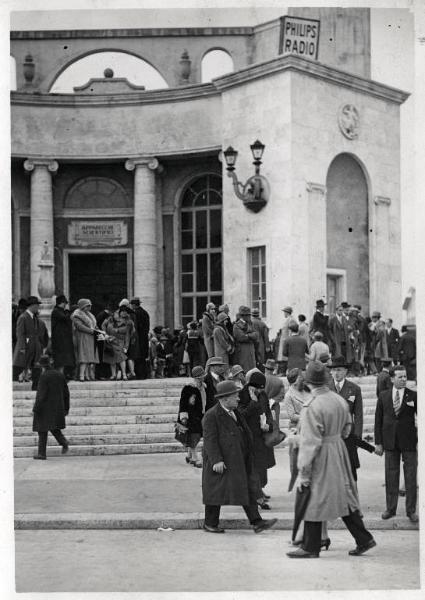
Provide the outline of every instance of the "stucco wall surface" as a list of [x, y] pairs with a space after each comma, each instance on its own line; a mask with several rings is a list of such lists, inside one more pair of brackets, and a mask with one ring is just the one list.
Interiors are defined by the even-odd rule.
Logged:
[[196, 99], [174, 102], [147, 104], [110, 104], [102, 106], [83, 105], [77, 106], [12, 105], [12, 154], [16, 156], [38, 156], [42, 150], [43, 156], [51, 156], [57, 158], [78, 158], [85, 159], [133, 156], [141, 154], [171, 153], [200, 148], [221, 145], [221, 103], [218, 94]]
[[[328, 169], [333, 159], [340, 153], [350, 153], [362, 167], [368, 183], [369, 231], [370, 295], [370, 310], [378, 309], [396, 319], [401, 318], [401, 263], [400, 240], [400, 161], [399, 104], [296, 73], [292, 77], [291, 95], [292, 115], [292, 130], [293, 192], [294, 198], [306, 198], [306, 182], [312, 182], [325, 185]], [[360, 125], [358, 138], [350, 141], [341, 133], [338, 123], [338, 112], [344, 104], [353, 104], [359, 113]], [[297, 250], [293, 255], [293, 266], [303, 264], [306, 275], [308, 257]], [[390, 203], [382, 202], [380, 198], [389, 199]], [[323, 294], [326, 295], [325, 279]], [[298, 278], [300, 285], [303, 279]]]

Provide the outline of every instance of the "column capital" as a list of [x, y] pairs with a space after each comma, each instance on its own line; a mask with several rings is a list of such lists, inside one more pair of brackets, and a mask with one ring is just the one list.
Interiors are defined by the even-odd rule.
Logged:
[[50, 172], [54, 173], [58, 170], [59, 166], [58, 162], [56, 160], [47, 158], [40, 158], [34, 159], [30, 158], [25, 161], [23, 166], [26, 171], [31, 172], [37, 167], [43, 167], [47, 168]]
[[132, 158], [126, 160], [125, 164], [125, 168], [130, 171], [134, 170], [140, 166], [146, 167], [153, 171], [159, 167], [159, 161], [155, 157], [151, 156], [144, 156], [140, 157]]

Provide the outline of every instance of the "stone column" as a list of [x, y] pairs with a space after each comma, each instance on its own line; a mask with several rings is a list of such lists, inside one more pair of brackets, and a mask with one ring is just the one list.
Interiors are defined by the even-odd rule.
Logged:
[[133, 159], [128, 159], [125, 164], [126, 169], [130, 171], [135, 170], [134, 182], [134, 294], [139, 296], [150, 316], [151, 327], [157, 325], [158, 303], [158, 276], [157, 253], [157, 218], [155, 184], [155, 170], [159, 166], [158, 159], [150, 157], [141, 157]]
[[327, 263], [326, 210], [326, 189], [324, 185], [313, 183], [307, 183], [308, 201], [308, 232], [307, 237], [309, 249], [309, 306], [314, 307], [317, 300], [326, 296], [327, 292], [327, 281], [326, 277]]
[[58, 164], [55, 160], [47, 159], [29, 159], [24, 162], [24, 167], [26, 171], [31, 172], [31, 205], [30, 214], [31, 224], [30, 253], [31, 295], [39, 295], [38, 289], [41, 270], [40, 269], [40, 261], [45, 251], [47, 245], [53, 256], [54, 248], [53, 214], [52, 173], [56, 172], [58, 168]]

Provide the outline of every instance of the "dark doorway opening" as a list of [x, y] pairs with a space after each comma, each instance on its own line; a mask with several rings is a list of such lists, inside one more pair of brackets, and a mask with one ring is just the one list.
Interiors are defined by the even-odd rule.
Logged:
[[79, 298], [87, 298], [91, 300], [93, 314], [97, 315], [109, 301], [116, 308], [120, 300], [126, 297], [128, 292], [127, 253], [100, 254], [96, 253], [77, 254], [69, 254], [69, 299], [71, 304], [76, 304]]

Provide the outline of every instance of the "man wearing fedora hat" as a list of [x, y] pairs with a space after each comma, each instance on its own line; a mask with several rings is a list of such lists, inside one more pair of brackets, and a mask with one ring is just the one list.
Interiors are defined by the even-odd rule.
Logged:
[[361, 388], [353, 382], [346, 379], [348, 370], [348, 366], [343, 356], [335, 356], [330, 366], [331, 376], [329, 386], [331, 390], [339, 394], [346, 401], [349, 412], [352, 418], [352, 429], [349, 435], [345, 439], [346, 446], [348, 451], [351, 466], [354, 479], [357, 481], [357, 470], [360, 466], [357, 449], [356, 438], [362, 438], [363, 432], [363, 402]]
[[46, 348], [49, 340], [47, 329], [43, 321], [38, 318], [40, 301], [36, 296], [29, 296], [27, 300], [27, 308], [18, 318], [16, 330], [16, 343], [13, 358], [13, 366], [20, 368], [21, 372], [19, 376], [19, 381], [29, 380], [31, 373], [35, 390], [40, 372], [40, 369], [36, 366], [44, 348]]
[[63, 435], [61, 430], [65, 428], [65, 417], [69, 411], [69, 390], [63, 373], [53, 369], [51, 365], [51, 360], [48, 356], [44, 355], [39, 358], [39, 365], [43, 370], [39, 380], [36, 398], [33, 408], [33, 431], [38, 432], [38, 453], [33, 458], [46, 461], [46, 451], [48, 432], [50, 431], [57, 441], [62, 447], [62, 454], [68, 453], [69, 442]]
[[205, 367], [205, 372], [206, 400], [205, 412], [207, 411], [216, 404], [215, 396], [218, 384], [225, 379], [225, 372], [228, 367], [221, 357], [217, 356], [218, 357], [212, 357], [207, 360]]
[[254, 330], [251, 318], [251, 311], [249, 307], [241, 305], [238, 311], [239, 318], [235, 323], [233, 329], [233, 336], [235, 343], [235, 350], [233, 360], [234, 364], [238, 364], [241, 365], [245, 372], [256, 367], [256, 347], [258, 343], [258, 333]]
[[325, 303], [323, 299], [318, 299], [316, 302], [316, 309], [311, 321], [309, 331], [311, 338], [314, 334], [314, 332], [319, 331], [323, 334], [323, 342], [328, 344], [330, 339], [329, 332], [329, 316], [324, 313], [326, 303]]
[[206, 413], [202, 421], [204, 441], [203, 457], [202, 488], [203, 502], [205, 506], [205, 519], [203, 527], [205, 531], [212, 533], [224, 533], [224, 529], [219, 526], [220, 509], [222, 505], [242, 505], [255, 534], [270, 528], [276, 523], [277, 519], [265, 520], [261, 518], [256, 501], [258, 494], [258, 484], [255, 474], [253, 460], [253, 443], [251, 433], [244, 419], [237, 410], [239, 401], [238, 388], [234, 382], [230, 380], [218, 383], [216, 396], [217, 404]]
[[305, 379], [311, 390], [312, 397], [305, 403], [301, 413], [300, 426], [298, 463], [299, 475], [299, 487], [310, 487], [310, 496], [304, 516], [304, 530], [302, 546], [286, 554], [292, 558], [316, 558], [320, 555], [322, 522], [332, 520], [341, 517], [356, 542], [356, 547], [348, 552], [350, 556], [360, 556], [376, 545], [370, 532], [366, 530], [361, 516], [357, 490], [351, 469], [349, 457], [343, 439], [351, 430], [351, 418], [345, 401], [337, 394], [328, 389], [326, 367], [316, 360], [308, 365]]

